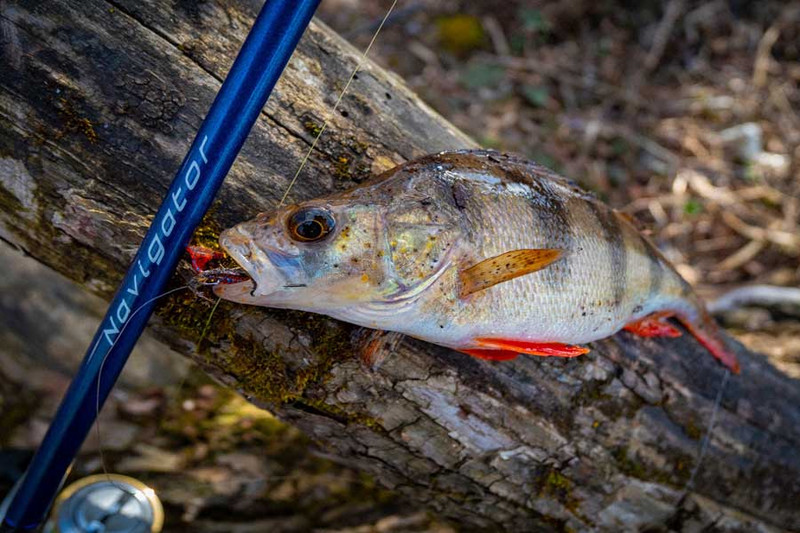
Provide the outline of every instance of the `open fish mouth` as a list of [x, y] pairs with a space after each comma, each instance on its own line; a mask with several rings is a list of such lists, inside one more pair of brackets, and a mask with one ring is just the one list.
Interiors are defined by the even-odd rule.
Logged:
[[223, 251], [199, 245], [189, 245], [186, 249], [191, 259], [191, 265], [196, 274], [190, 284], [197, 288], [211, 288], [219, 296], [227, 298], [229, 294], [239, 299], [241, 295], [255, 290], [257, 284], [243, 262], [244, 257], [237, 257], [231, 254], [227, 248]]
[[208, 270], [200, 273], [197, 278], [202, 284], [212, 286], [214, 294], [224, 299], [242, 303], [252, 303], [254, 293], [257, 287], [257, 283], [246, 269], [240, 266], [230, 268], [220, 268]]
[[200, 245], [189, 245], [186, 249], [191, 259], [191, 265], [195, 275], [190, 284], [195, 287], [215, 287], [225, 285], [235, 285], [245, 283], [252, 283], [252, 278], [247, 270], [235, 261], [230, 255], [218, 250]]
[[214, 251], [214, 258], [207, 266], [211, 267], [198, 270], [192, 281], [192, 286], [211, 288], [216, 295], [227, 299], [240, 298], [242, 294], [248, 294], [255, 290], [256, 284], [247, 270], [238, 265], [232, 266], [226, 264], [235, 264], [229, 255]]

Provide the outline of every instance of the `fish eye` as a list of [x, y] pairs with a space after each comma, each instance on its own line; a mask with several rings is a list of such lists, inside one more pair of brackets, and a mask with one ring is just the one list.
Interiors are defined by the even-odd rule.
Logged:
[[328, 235], [335, 228], [335, 221], [332, 215], [328, 210], [318, 207], [300, 208], [292, 213], [288, 220], [288, 229], [291, 237], [295, 240], [302, 242], [311, 242], [319, 240]]

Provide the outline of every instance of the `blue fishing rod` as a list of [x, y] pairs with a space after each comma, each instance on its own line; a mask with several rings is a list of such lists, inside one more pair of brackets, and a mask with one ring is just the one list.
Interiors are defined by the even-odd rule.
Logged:
[[3, 533], [35, 530], [41, 525], [80, 447], [96, 419], [98, 406], [104, 403], [152, 312], [155, 298], [162, 293], [196, 227], [207, 210], [321, 0], [267, 0], [242, 47], [176, 175], [73, 380], [40, 446], [27, 469], [9, 505], [0, 529]]

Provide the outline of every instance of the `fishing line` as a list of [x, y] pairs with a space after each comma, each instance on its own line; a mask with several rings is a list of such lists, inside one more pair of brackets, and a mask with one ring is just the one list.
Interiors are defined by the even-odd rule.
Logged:
[[[103, 373], [103, 369], [109, 354], [129, 324], [134, 316], [145, 307], [156, 300], [179, 291], [190, 288], [190, 285], [185, 285], [180, 287], [174, 288], [151, 298], [144, 302], [133, 311], [128, 319], [123, 326], [103, 358], [100, 365], [97, 380], [96, 390], [95, 421], [96, 435], [98, 442], [98, 450], [102, 469], [109, 482], [113, 484], [123, 492], [127, 492], [124, 488], [120, 486], [111, 478], [106, 465], [101, 438], [100, 419], [99, 415], [100, 411], [100, 402], [101, 380]], [[87, 360], [92, 358], [100, 343], [99, 337]]]
[[[363, 66], [372, 47], [385, 24], [397, 4], [398, 0], [393, 1], [372, 37], [368, 45], [362, 54], [360, 59], [339, 95], [331, 111], [331, 116], [335, 114], [349, 87], [357, 74]], [[325, 119], [322, 126], [316, 134], [311, 145], [308, 149], [290, 183], [279, 203], [278, 207], [283, 206], [289, 194], [300, 174], [310, 157], [320, 138], [326, 129], [329, 121]]]
[[702, 461], [708, 450], [712, 436], [723, 394], [731, 373], [729, 369], [725, 368], [721, 384], [717, 392], [710, 418], [708, 428], [703, 438], [696, 462], [688, 480], [675, 504], [675, 508], [672, 515], [663, 523], [668, 524], [677, 519], [681, 513], [685, 501], [688, 495], [693, 488], [695, 480], [700, 468]]
[[197, 344], [198, 351], [202, 343], [210, 326], [213, 317], [222, 299], [223, 298], [217, 297], [217, 298], [206, 321]]
[[729, 369], [725, 368], [721, 384], [714, 403], [710, 419], [708, 428], [704, 436], [694, 469], [692, 471], [689, 479], [684, 489], [684, 493], [681, 497], [681, 501], [685, 498], [688, 492], [693, 488], [696, 476], [700, 468], [702, 460], [706, 454], [710, 443], [714, 427], [724, 391], [731, 373]]

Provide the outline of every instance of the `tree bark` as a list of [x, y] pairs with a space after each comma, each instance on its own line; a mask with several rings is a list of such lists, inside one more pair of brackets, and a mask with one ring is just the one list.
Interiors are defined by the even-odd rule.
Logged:
[[[738, 349], [743, 373], [728, 380], [710, 444], [691, 491], [683, 498], [724, 372], [689, 334], [678, 339], [644, 340], [623, 333], [593, 344], [591, 354], [570, 361], [523, 357], [504, 363], [490, 363], [407, 338], [377, 371], [362, 367], [350, 341], [354, 328], [322, 316], [221, 304], [201, 339], [212, 305], [186, 291], [164, 298], [150, 327], [160, 336], [222, 382], [307, 432], [346, 461], [375, 474], [382, 483], [469, 527], [515, 530], [739, 530], [800, 529], [800, 387], [758, 355]], [[151, 0], [84, 0], [4, 4], [0, 16], [3, 58], [0, 79], [0, 237], [94, 292], [109, 298], [118, 283], [259, 7], [227, 0], [200, 3]], [[214, 238], [219, 230], [277, 204], [315, 134], [326, 119], [330, 123], [291, 196], [296, 201], [347, 188], [375, 173], [426, 153], [476, 145], [424, 105], [400, 80], [371, 63], [360, 72], [335, 116], [331, 106], [360, 54], [321, 23], [314, 23], [307, 32], [245, 146], [200, 231], [200, 239]]]

